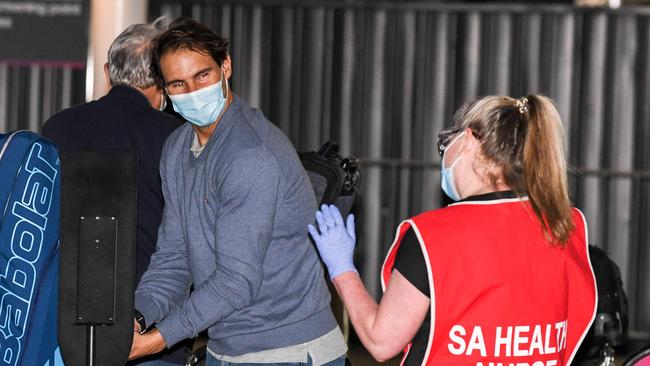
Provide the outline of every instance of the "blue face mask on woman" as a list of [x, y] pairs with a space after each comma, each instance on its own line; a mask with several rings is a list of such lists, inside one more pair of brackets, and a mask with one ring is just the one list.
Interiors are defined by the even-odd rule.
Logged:
[[[226, 97], [222, 88], [222, 81], [217, 82], [217, 83], [190, 93], [173, 95], [169, 95], [173, 105], [174, 110], [191, 123], [197, 126], [202, 127], [209, 125], [215, 122], [222, 112], [224, 110], [228, 96], [228, 85], [226, 80]], [[225, 75], [222, 74], [221, 80], [225, 79]]]
[[460, 154], [453, 163], [448, 167], [444, 166], [444, 159], [449, 149], [458, 139], [464, 135], [464, 133], [460, 133], [453, 141], [446, 146], [441, 163], [441, 187], [445, 194], [455, 201], [459, 201], [461, 198], [455, 186], [454, 177], [454, 173], [453, 169], [454, 167], [462, 157]]

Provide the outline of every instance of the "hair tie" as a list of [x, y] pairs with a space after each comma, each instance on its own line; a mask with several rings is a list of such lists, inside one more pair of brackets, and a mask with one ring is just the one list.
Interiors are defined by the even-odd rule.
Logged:
[[524, 114], [528, 112], [529, 111], [528, 100], [526, 97], [522, 97], [515, 100], [516, 107], [517, 106], [519, 109], [520, 114]]

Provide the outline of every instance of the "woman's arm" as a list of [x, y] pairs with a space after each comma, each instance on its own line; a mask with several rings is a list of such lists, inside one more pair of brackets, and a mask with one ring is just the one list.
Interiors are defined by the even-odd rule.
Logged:
[[430, 299], [423, 294], [395, 269], [379, 305], [370, 296], [364, 286], [358, 274], [354, 272], [346, 272], [334, 278], [333, 282], [346, 307], [355, 331], [366, 348], [376, 360], [382, 362], [398, 354], [411, 341], [422, 324], [430, 307]]
[[316, 216], [318, 231], [310, 224], [309, 231], [328, 270], [331, 278], [344, 303], [356, 332], [364, 345], [375, 359], [383, 361], [398, 354], [412, 339], [421, 325], [430, 307], [430, 299], [422, 293], [401, 274], [395, 269], [379, 306], [366, 290], [353, 264], [352, 258], [356, 239], [354, 227], [354, 219], [352, 215], [348, 216], [346, 226], [338, 209], [332, 205], [322, 205]]

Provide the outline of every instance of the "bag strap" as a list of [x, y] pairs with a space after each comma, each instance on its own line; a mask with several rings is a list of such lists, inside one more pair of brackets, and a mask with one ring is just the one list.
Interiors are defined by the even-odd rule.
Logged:
[[5, 141], [1, 150], [0, 151], [0, 160], [2, 159], [4, 155], [6, 150], [10, 143], [13, 138], [17, 133], [22, 132], [22, 130], [20, 130], [12, 133], [8, 136], [5, 139]]

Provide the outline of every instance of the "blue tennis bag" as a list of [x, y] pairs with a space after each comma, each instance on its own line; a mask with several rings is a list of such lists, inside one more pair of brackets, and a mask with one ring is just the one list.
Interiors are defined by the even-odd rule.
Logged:
[[63, 365], [58, 348], [57, 335], [57, 316], [60, 196], [60, 164], [57, 150], [53, 144], [39, 135], [25, 130], [5, 135], [0, 134], [0, 206], [2, 213], [0, 220], [0, 365], [42, 366]]

